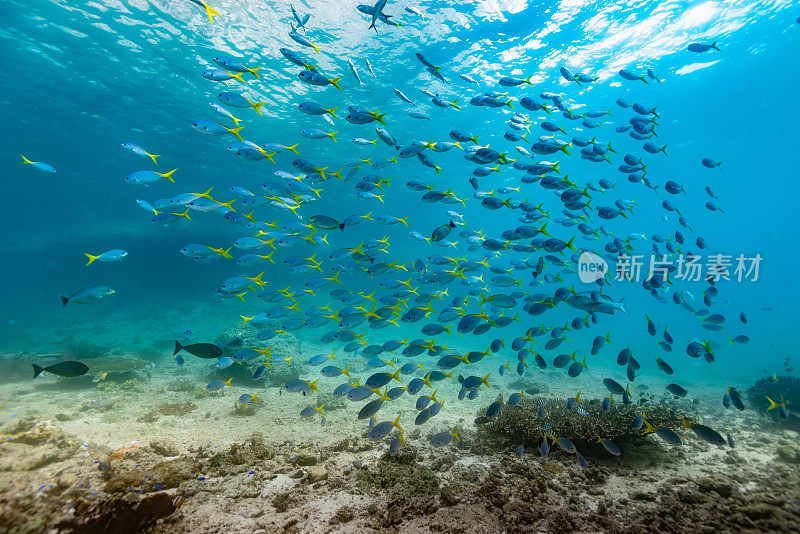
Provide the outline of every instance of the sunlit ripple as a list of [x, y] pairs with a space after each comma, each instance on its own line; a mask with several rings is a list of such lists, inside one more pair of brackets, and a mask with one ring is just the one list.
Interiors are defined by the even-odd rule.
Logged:
[[719, 60], [709, 62], [701, 63], [693, 63], [680, 68], [674, 73], [678, 75], [688, 74], [696, 71], [702, 69], [709, 67], [719, 62]]

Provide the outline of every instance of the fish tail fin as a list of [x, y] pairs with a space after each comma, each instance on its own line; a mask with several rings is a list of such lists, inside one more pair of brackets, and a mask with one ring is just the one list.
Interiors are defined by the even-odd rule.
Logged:
[[337, 119], [339, 118], [333, 113], [339, 108], [337, 107], [333, 107], [329, 109], [326, 109], [324, 110], [334, 118]]
[[266, 104], [265, 100], [260, 102], [251, 102], [250, 105], [257, 111], [260, 116], [263, 116], [261, 109], [262, 106]]
[[400, 372], [401, 368], [399, 366], [396, 371], [391, 376], [392, 378], [396, 380], [402, 384], [403, 382], [404, 381], [400, 380]]
[[643, 421], [645, 425], [645, 429], [644, 434], [648, 434], [656, 431], [657, 429], [651, 425], [647, 419], [643, 417]]
[[330, 133], [326, 133], [327, 136], [331, 138], [334, 142], [338, 142], [337, 141], [335, 137], [335, 134], [339, 132], [338, 131], [334, 131]]
[[61, 297], [62, 307], [66, 306], [70, 299], [68, 298], [70, 297], [62, 296]]
[[338, 90], [342, 91], [342, 90], [338, 82], [342, 78], [340, 77], [336, 77], [329, 79], [329, 80], [333, 86], [334, 85]]
[[566, 244], [566, 246], [572, 250], [573, 252], [577, 252], [578, 251], [574, 248], [573, 243], [575, 239], [575, 237], [572, 237]]
[[172, 178], [172, 174], [179, 169], [176, 168], [166, 173], [159, 173], [161, 176], [167, 179], [171, 182], [174, 183], [174, 179]]
[[781, 404], [774, 402], [771, 398], [767, 397], [764, 397], [770, 402], [770, 406], [767, 409], [767, 411], [780, 407], [784, 403], [779, 403]]
[[221, 14], [213, 8], [206, 3], [205, 1], [201, 0], [203, 6], [211, 24], [213, 24], [213, 16], [221, 16]]
[[544, 223], [541, 228], [537, 229], [538, 232], [545, 235], [549, 237], [552, 237], [550, 233], [547, 232], [546, 227], [548, 223]]
[[385, 120], [384, 122], [383, 117], [387, 114], [385, 113], [380, 113], [375, 115], [376, 120], [378, 120], [381, 124], [386, 125]]
[[242, 83], [246, 83], [242, 76], [242, 73], [238, 72], [228, 72], [227, 74], [236, 79]]
[[158, 158], [162, 156], [160, 155], [152, 154], [148, 154], [148, 155], [156, 165], [158, 164], [157, 159]]
[[33, 162], [28, 159], [23, 155], [21, 155], [19, 156], [23, 159], [22, 160], [21, 164], [32, 164], [35, 162]]
[[259, 75], [256, 72], [264, 67], [261, 66], [253, 68], [245, 67], [256, 79], [260, 79]]
[[184, 348], [178, 340], [175, 340], [175, 345], [173, 353], [174, 356]]
[[244, 128], [242, 125], [241, 127], [237, 127], [232, 129], [228, 129], [230, 132], [242, 141], [244, 141], [243, 140], [242, 136], [238, 133]]
[[480, 380], [485, 384], [487, 388], [492, 389], [488, 382], [488, 379], [491, 374], [492, 373], [489, 373]]
[[100, 255], [96, 256], [86, 253], [83, 254], [88, 258], [88, 261], [85, 266], [87, 266], [93, 263], [99, 256]]
[[44, 369], [44, 368], [38, 365], [34, 364], [32, 364], [34, 373], [33, 378], [36, 378]]

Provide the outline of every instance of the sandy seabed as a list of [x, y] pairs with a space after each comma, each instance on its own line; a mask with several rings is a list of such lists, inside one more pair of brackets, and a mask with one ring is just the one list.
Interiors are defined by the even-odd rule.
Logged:
[[[360, 405], [330, 395], [342, 379], [320, 379], [321, 398], [279, 392], [278, 387], [257, 387], [242, 379], [214, 394], [205, 390], [214, 363], [187, 356], [184, 367], [175, 366], [166, 346], [150, 352], [149, 367], [94, 383], [90, 377], [62, 379], [44, 374], [32, 381], [27, 361], [17, 376], [0, 376], [0, 532], [151, 533], [205, 532], [481, 532], [655, 532], [796, 531], [800, 529], [800, 435], [752, 409], [740, 412], [721, 408], [719, 384], [694, 385], [686, 402], [702, 410], [702, 421], [722, 431], [733, 429], [736, 448], [715, 446], [688, 435], [681, 446], [671, 446], [652, 435], [633, 446], [622, 444], [622, 456], [587, 454], [588, 467], [580, 467], [575, 456], [554, 449], [546, 459], [530, 444], [520, 459], [513, 453], [518, 444], [480, 430], [473, 421], [499, 393], [520, 390], [517, 374], [492, 375], [492, 393], [484, 392], [475, 400], [457, 401], [459, 384], [448, 379], [435, 384], [446, 407], [425, 425], [414, 425], [416, 398], [404, 394], [381, 409], [377, 420], [393, 420], [399, 413], [409, 447], [390, 457], [386, 442], [376, 443], [366, 439], [367, 421], [355, 417]], [[539, 385], [544, 397], [567, 398], [576, 395], [576, 381], [563, 380], [563, 372], [549, 369], [526, 374], [525, 381]], [[464, 446], [432, 447], [428, 440], [434, 433], [457, 429], [463, 434]], [[289, 355], [304, 363], [314, 354], [331, 352], [328, 346], [302, 343]], [[644, 376], [636, 380], [637, 395], [649, 391], [663, 397], [663, 383]], [[258, 392], [264, 406], [245, 410], [236, 407], [240, 394]], [[599, 380], [583, 381], [583, 399], [607, 396]], [[300, 418], [302, 408], [325, 402], [326, 426], [320, 425], [320, 417]], [[372, 372], [359, 357], [353, 371], [362, 378]], [[318, 368], [306, 368], [301, 377], [320, 377]], [[142, 340], [113, 338], [123, 347]], [[141, 337], [142, 328], [119, 329]], [[8, 357], [15, 366], [21, 356]]]
[[[446, 407], [425, 425], [414, 426], [416, 397], [403, 396], [378, 412], [378, 420], [392, 420], [400, 413], [408, 447], [391, 457], [385, 444], [366, 439], [367, 420], [356, 419], [357, 408], [349, 401], [329, 396], [339, 379], [321, 380], [327, 415], [324, 427], [319, 417], [299, 418], [299, 411], [319, 400], [270, 388], [257, 390], [238, 383], [215, 394], [204, 389], [209, 363], [196, 360], [179, 369], [165, 359], [136, 378], [71, 385], [68, 380], [45, 376], [0, 385], [0, 532], [145, 532], [166, 533], [185, 532], [641, 532], [800, 531], [800, 436], [752, 410], [737, 412], [720, 408], [716, 388], [692, 388], [693, 403], [710, 405], [703, 420], [721, 429], [734, 428], [735, 448], [715, 446], [688, 435], [681, 446], [670, 446], [653, 435], [635, 447], [623, 446], [622, 456], [588, 455], [589, 467], [581, 467], [574, 456], [554, 449], [545, 459], [530, 445], [520, 459], [514, 453], [516, 444], [478, 430], [473, 420], [495, 398], [493, 393], [471, 401], [457, 402], [458, 383], [446, 380], [437, 384]], [[435, 433], [457, 428], [464, 437], [464, 446], [432, 447], [427, 440]], [[574, 395], [569, 382], [548, 379], [549, 369], [535, 380], [551, 385], [543, 395], [564, 398]], [[259, 391], [264, 406], [245, 410], [236, 407], [239, 395]], [[516, 376], [496, 377], [495, 389], [508, 391]], [[662, 384], [642, 378], [636, 388], [662, 390]], [[604, 391], [587, 390], [583, 398], [602, 398]]]

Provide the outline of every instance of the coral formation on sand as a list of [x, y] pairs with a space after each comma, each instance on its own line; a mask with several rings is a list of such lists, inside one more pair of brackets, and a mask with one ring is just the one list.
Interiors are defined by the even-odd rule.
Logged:
[[[543, 440], [544, 432], [569, 439], [582, 451], [602, 448], [596, 442], [599, 437], [609, 439], [618, 445], [626, 442], [641, 439], [644, 429], [635, 429], [630, 425], [637, 415], [643, 415], [653, 427], [667, 427], [677, 431], [682, 427], [681, 417], [687, 417], [686, 412], [674, 405], [661, 403], [644, 406], [614, 403], [608, 411], [602, 410], [601, 400], [585, 400], [580, 406], [587, 414], [566, 408], [566, 399], [549, 399], [536, 402], [531, 399], [525, 399], [517, 406], [504, 406], [496, 418], [479, 426], [483, 431], [509, 438], [517, 444], [538, 445]], [[541, 408], [547, 413], [543, 418], [539, 415]], [[479, 414], [484, 417], [485, 409]]]
[[169, 416], [172, 415], [177, 415], [182, 416], [198, 408], [197, 405], [192, 402], [186, 401], [187, 402], [165, 403], [161, 404], [158, 410], [160, 414]]
[[[301, 343], [293, 334], [267, 340], [258, 339], [258, 331], [248, 324], [233, 326], [227, 329], [219, 336], [218, 340], [223, 347], [223, 355], [229, 356], [240, 348], [251, 348], [261, 350], [270, 350], [272, 357], [262, 379], [257, 383], [275, 387], [301, 377], [306, 371], [307, 366], [300, 361]], [[253, 385], [252, 376], [257, 367], [265, 363], [267, 358], [260, 358], [240, 365], [232, 365], [224, 369], [214, 369], [205, 377], [210, 380], [214, 379], [227, 380], [232, 377], [234, 383]], [[238, 342], [230, 346], [234, 339]]]
[[116, 356], [101, 356], [84, 362], [89, 368], [89, 374], [94, 374], [107, 373], [107, 378], [117, 378], [113, 375], [122, 375], [139, 371], [144, 371], [152, 367], [152, 363], [144, 359]]
[[362, 466], [356, 473], [356, 487], [367, 493], [386, 492], [388, 524], [398, 524], [406, 517], [430, 513], [439, 507], [437, 500], [440, 490], [440, 480], [433, 470], [423, 463], [415, 451], [401, 452], [393, 456], [386, 454], [375, 468]]
[[[774, 378], [765, 377], [758, 380], [746, 391], [750, 406], [761, 412], [766, 412], [770, 418], [776, 420], [780, 418], [779, 409], [767, 410], [770, 405], [768, 397], [777, 403], [784, 402], [790, 410], [800, 409], [800, 378], [789, 376], [778, 376]], [[791, 417], [786, 421], [780, 422], [794, 429], [800, 429], [800, 417]]]

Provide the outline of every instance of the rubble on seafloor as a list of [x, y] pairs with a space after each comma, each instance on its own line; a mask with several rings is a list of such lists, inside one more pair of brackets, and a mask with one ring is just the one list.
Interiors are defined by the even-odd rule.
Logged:
[[239, 531], [260, 532], [352, 530], [414, 532], [653, 532], [685, 532], [753, 530], [781, 532], [797, 531], [800, 520], [800, 456], [797, 433], [785, 430], [772, 434], [740, 433], [737, 449], [709, 449], [708, 444], [690, 441], [679, 447], [669, 447], [650, 437], [631, 446], [618, 458], [588, 456], [590, 466], [582, 468], [571, 455], [555, 450], [546, 458], [527, 451], [519, 459], [504, 445], [483, 441], [485, 432], [465, 431], [464, 447], [407, 446], [391, 457], [385, 448], [360, 437], [348, 437], [328, 447], [294, 442], [270, 444], [257, 432], [243, 442], [217, 447], [181, 447], [165, 439], [154, 438], [139, 446], [131, 444], [116, 450], [82, 443], [76, 437], [67, 435], [51, 422], [23, 419], [3, 427], [0, 445], [0, 528], [4, 532], [179, 532]]

